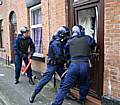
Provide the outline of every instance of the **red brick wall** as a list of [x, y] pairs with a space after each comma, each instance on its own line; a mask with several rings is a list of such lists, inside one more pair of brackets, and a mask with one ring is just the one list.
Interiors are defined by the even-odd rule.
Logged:
[[[2, 15], [3, 19], [3, 31], [5, 39], [5, 48], [7, 55], [9, 55], [11, 59], [10, 41], [10, 37], [9, 24], [9, 20], [10, 14], [13, 10], [16, 14], [17, 20], [17, 28], [19, 33], [20, 26], [24, 26], [22, 25], [28, 26], [28, 18], [27, 9], [25, 4], [25, 0], [20, 0], [19, 2], [16, 0], [4, 0], [3, 5], [0, 6], [0, 12], [1, 10], [0, 14]], [[2, 53], [0, 56], [1, 57], [5, 58], [6, 57], [1, 55], [3, 55]], [[5, 55], [5, 51], [4, 54]]]
[[105, 66], [104, 71], [104, 95], [110, 95], [115, 97], [120, 98], [120, 1], [118, 0], [107, 0], [103, 1], [105, 2], [105, 15], [104, 13], [105, 19], [105, 23], [104, 21], [105, 27], [104, 26], [105, 32], [105, 34], [104, 39], [105, 39], [104, 43], [105, 47], [104, 48], [105, 52], [104, 53], [105, 55], [104, 68]]

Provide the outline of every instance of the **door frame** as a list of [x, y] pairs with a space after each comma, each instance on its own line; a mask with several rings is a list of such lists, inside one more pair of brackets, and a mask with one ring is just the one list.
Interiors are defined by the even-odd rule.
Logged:
[[[104, 77], [103, 79], [104, 75], [104, 0], [93, 0], [95, 1], [88, 0], [87, 2], [79, 3], [81, 2], [76, 3], [72, 2], [75, 0], [68, 0], [69, 2], [68, 1], [69, 6], [68, 4], [69, 12], [68, 11], [69, 15], [68, 15], [70, 19], [68, 19], [69, 21], [68, 26], [70, 26], [71, 27], [77, 23], [78, 23], [77, 15], [77, 11], [81, 10], [82, 9], [93, 7], [97, 6], [98, 8], [98, 22], [97, 35], [97, 39], [101, 39], [96, 41], [99, 43], [97, 44], [99, 45], [97, 45], [99, 49], [100, 47], [100, 61], [102, 62], [98, 62], [98, 65], [97, 65], [100, 70], [98, 72], [99, 76], [98, 74], [98, 78], [102, 79], [101, 80], [97, 82], [99, 82], [98, 86], [99, 84], [98, 88], [99, 87], [98, 92], [98, 94], [99, 92], [98, 97], [94, 96], [94, 93], [92, 96], [98, 99], [101, 99], [101, 97], [103, 94], [103, 83]], [[71, 12], [73, 13], [70, 13]]]
[[[17, 20], [16, 13], [13, 11], [11, 11], [9, 15], [9, 28], [10, 38], [10, 42], [11, 56], [11, 60], [10, 58], [11, 61], [9, 62], [14, 63], [14, 57], [13, 46], [15, 38], [15, 34], [17, 37]], [[15, 18], [16, 19], [15, 23], [12, 23], [13, 15], [15, 15], [14, 19]]]

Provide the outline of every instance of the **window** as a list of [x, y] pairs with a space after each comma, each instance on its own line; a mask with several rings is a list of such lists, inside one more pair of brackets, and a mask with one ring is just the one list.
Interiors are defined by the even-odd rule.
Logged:
[[4, 43], [3, 30], [3, 20], [0, 20], [0, 48], [4, 48]]
[[90, 36], [95, 38], [96, 42], [97, 40], [97, 34], [96, 36], [97, 30], [98, 16], [98, 14], [97, 7], [93, 7], [93, 8], [86, 9], [78, 11], [78, 18], [79, 24], [83, 26], [85, 29], [85, 33], [86, 35], [90, 35]]
[[77, 1], [81, 2], [85, 2], [90, 0], [79, 0], [81, 1], [77, 0], [74, 0], [74, 2], [79, 2]]
[[85, 3], [96, 2], [100, 0], [74, 0], [74, 2]]
[[4, 1], [0, 0], [0, 5], [4, 4], [3, 3], [3, 2]]
[[41, 9], [41, 5], [40, 4], [36, 6], [30, 8], [30, 22], [31, 36], [35, 44], [35, 51], [34, 56], [42, 57], [40, 56], [42, 55], [43, 57], [43, 50], [42, 35], [42, 22]]

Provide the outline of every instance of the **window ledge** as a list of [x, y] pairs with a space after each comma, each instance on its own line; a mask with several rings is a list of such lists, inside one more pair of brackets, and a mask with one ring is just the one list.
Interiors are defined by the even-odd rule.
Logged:
[[45, 58], [44, 54], [34, 53], [32, 59], [35, 60], [45, 62]]
[[44, 54], [34, 53], [33, 56], [36, 57], [45, 58]]
[[0, 48], [0, 52], [5, 52], [6, 50], [4, 48]]

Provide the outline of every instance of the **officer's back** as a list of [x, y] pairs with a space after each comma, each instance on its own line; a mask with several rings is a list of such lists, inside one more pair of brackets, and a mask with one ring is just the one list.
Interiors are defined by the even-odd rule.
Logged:
[[72, 30], [73, 34], [73, 35], [68, 42], [70, 54], [71, 59], [73, 60], [74, 58], [74, 60], [78, 58], [83, 59], [84, 59], [88, 60], [92, 50], [94, 50], [94, 49], [96, 45], [95, 40], [89, 36], [87, 35], [85, 35], [85, 30], [82, 26], [78, 25], [79, 26], [74, 26]]

